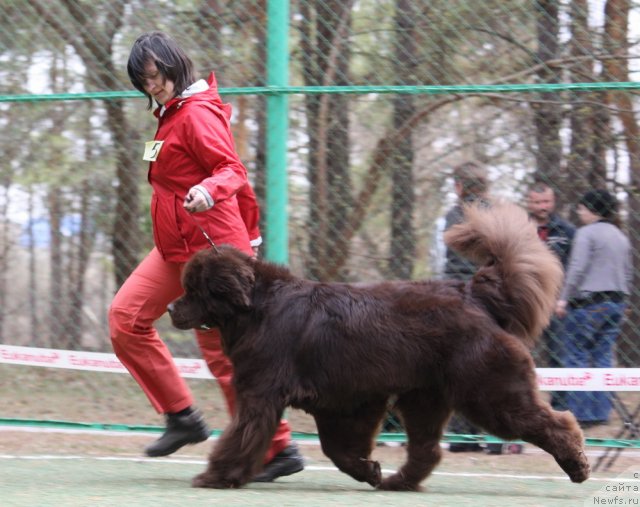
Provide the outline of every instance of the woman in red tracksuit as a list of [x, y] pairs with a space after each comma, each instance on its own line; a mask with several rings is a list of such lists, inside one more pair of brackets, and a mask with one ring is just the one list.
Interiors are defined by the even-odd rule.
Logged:
[[[158, 119], [158, 129], [154, 139], [145, 144], [143, 159], [149, 162], [148, 180], [153, 189], [151, 209], [155, 247], [126, 280], [114, 298], [109, 311], [110, 334], [115, 353], [140, 385], [156, 410], [166, 416], [167, 426], [165, 433], [144, 450], [148, 456], [167, 456], [185, 445], [206, 440], [210, 432], [200, 412], [194, 407], [192, 394], [177, 370], [169, 351], [152, 325], [183, 292], [179, 279], [184, 263], [196, 252], [210, 246], [204, 232], [217, 244], [230, 244], [251, 255], [261, 240], [258, 228], [258, 207], [244, 167], [236, 153], [230, 127], [231, 107], [220, 100], [213, 72], [206, 80], [196, 80], [192, 62], [172, 38], [161, 32], [150, 32], [139, 37], [133, 45], [127, 67], [132, 84], [149, 98], [149, 109], [155, 101], [159, 106], [154, 113]], [[267, 481], [302, 470], [303, 461], [295, 445], [290, 440], [290, 427], [282, 420], [265, 459], [265, 470], [254, 480]], [[205, 361], [221, 387], [231, 413], [235, 410], [231, 363], [222, 351], [219, 332], [215, 329], [194, 331]]]

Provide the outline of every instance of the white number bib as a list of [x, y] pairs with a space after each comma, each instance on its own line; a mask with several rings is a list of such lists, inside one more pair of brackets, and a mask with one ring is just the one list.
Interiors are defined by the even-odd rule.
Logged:
[[152, 162], [156, 161], [159, 154], [164, 141], [150, 141], [145, 143], [145, 149], [143, 157], [143, 160], [146, 161]]

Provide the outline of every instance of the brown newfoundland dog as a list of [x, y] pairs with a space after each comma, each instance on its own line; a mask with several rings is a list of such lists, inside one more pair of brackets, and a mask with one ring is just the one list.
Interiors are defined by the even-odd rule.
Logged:
[[[258, 472], [283, 411], [289, 406], [305, 410], [315, 418], [322, 449], [342, 472], [382, 490], [416, 490], [441, 459], [440, 440], [450, 415], [455, 410], [490, 433], [506, 439], [523, 439], [550, 453], [573, 482], [583, 482], [591, 471], [583, 450], [583, 435], [572, 413], [554, 411], [540, 396], [529, 348], [549, 321], [563, 274], [557, 259], [538, 238], [525, 212], [514, 204], [496, 203], [490, 208], [467, 208], [465, 223], [452, 228], [444, 237], [448, 245], [477, 262], [480, 267], [471, 281], [393, 281], [365, 284], [316, 282], [294, 277], [287, 268], [254, 259], [228, 246], [199, 252], [185, 267], [182, 281], [186, 293], [171, 308], [172, 323], [181, 330], [206, 326], [220, 328], [224, 350], [232, 360], [238, 409], [212, 451], [206, 471], [194, 478], [193, 486], [217, 488], [241, 487]], [[408, 437], [407, 459], [398, 472], [385, 478], [371, 455], [390, 397], [394, 397]]]

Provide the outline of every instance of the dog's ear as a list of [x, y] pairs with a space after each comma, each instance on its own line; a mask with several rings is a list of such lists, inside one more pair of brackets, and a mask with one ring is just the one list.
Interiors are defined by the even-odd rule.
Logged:
[[225, 301], [237, 309], [247, 311], [251, 306], [251, 300], [255, 279], [254, 266], [248, 257], [246, 259], [240, 258], [227, 257], [206, 265], [201, 274], [203, 284], [214, 298], [221, 299]]
[[251, 306], [251, 302], [255, 279], [255, 275], [252, 264], [247, 263], [241, 266], [240, 265], [235, 273], [234, 283], [235, 287], [229, 294], [230, 302], [237, 307], [245, 310], [249, 310]]

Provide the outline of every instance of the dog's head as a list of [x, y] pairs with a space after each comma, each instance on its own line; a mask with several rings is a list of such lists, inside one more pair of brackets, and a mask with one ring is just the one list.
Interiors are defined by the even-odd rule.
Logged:
[[185, 266], [182, 275], [182, 285], [185, 291], [184, 295], [175, 301], [171, 307], [170, 314], [174, 326], [180, 329], [186, 329], [208, 327], [221, 327], [226, 322], [251, 309], [251, 297], [255, 280], [254, 261], [251, 257], [230, 246], [221, 246], [214, 249], [206, 249], [195, 254]]

